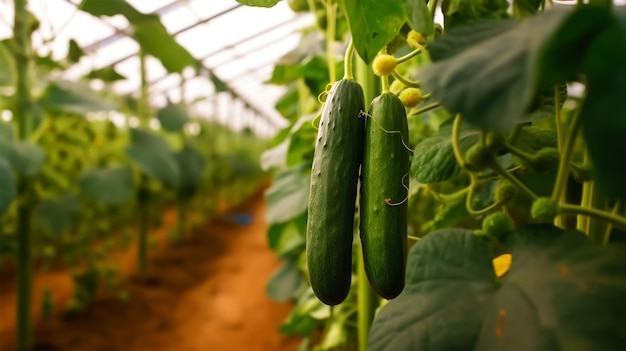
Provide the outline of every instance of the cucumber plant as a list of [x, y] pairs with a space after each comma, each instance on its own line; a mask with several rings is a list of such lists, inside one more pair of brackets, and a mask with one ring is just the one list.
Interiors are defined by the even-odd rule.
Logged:
[[[372, 72], [391, 80], [389, 91], [405, 102], [411, 165], [407, 180], [407, 258], [403, 292], [388, 302], [364, 303], [366, 295], [349, 293], [344, 302], [329, 309], [316, 303], [302, 267], [307, 195], [297, 183], [307, 183], [310, 155], [315, 147], [315, 108], [302, 108], [291, 120], [295, 122], [276, 138], [276, 147], [266, 153], [266, 165], [275, 167], [279, 181], [268, 195], [271, 226], [268, 235], [271, 247], [288, 262], [270, 282], [267, 289], [276, 296], [281, 285], [290, 292], [281, 299], [295, 299], [295, 306], [282, 331], [306, 336], [303, 347], [326, 349], [354, 346], [374, 350], [459, 349], [570, 349], [584, 344], [594, 349], [615, 349], [624, 344], [623, 326], [626, 320], [623, 298], [626, 288], [623, 244], [626, 227], [625, 149], [611, 144], [626, 137], [625, 107], [626, 71], [626, 12], [609, 1], [578, 2], [572, 7], [544, 1], [483, 1], [328, 1], [312, 1], [316, 6], [344, 13], [359, 60], [373, 65]], [[302, 106], [322, 90], [299, 91], [292, 103]], [[391, 267], [393, 246], [387, 244], [376, 257]], [[361, 204], [354, 222], [363, 221], [370, 212]], [[363, 277], [354, 268], [352, 285], [362, 287]], [[506, 274], [501, 266], [503, 254], [512, 261]], [[364, 148], [384, 149], [382, 140], [368, 146], [366, 136]], [[379, 308], [370, 328], [367, 322], [372, 308]], [[359, 261], [360, 250], [352, 250], [354, 263]], [[262, 1], [246, 1], [255, 5], [272, 6]], [[335, 41], [333, 33], [326, 30], [327, 41]], [[323, 328], [321, 340], [311, 331]], [[293, 210], [276, 216], [288, 204]], [[366, 340], [357, 336], [364, 330], [369, 334]], [[438, 8], [443, 18], [435, 21]], [[329, 82], [336, 80], [329, 69]], [[586, 323], [593, 314], [594, 324]]]

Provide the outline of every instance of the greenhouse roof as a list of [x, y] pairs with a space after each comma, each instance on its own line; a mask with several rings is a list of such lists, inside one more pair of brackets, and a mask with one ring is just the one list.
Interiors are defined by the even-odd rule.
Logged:
[[[271, 135], [287, 123], [273, 107], [285, 90], [282, 86], [266, 84], [272, 73], [274, 63], [298, 44], [301, 36], [297, 30], [311, 25], [315, 21], [312, 14], [297, 15], [282, 1], [271, 9], [244, 6], [233, 0], [206, 1], [196, 0], [127, 0], [135, 9], [144, 14], [157, 14], [168, 32], [202, 65], [203, 75], [190, 67], [184, 70], [185, 84], [181, 89], [181, 75], [169, 73], [161, 62], [153, 57], [147, 56], [146, 66], [151, 102], [154, 106], [162, 107], [167, 100], [180, 101], [182, 93], [193, 114], [229, 125], [236, 129], [249, 125], [263, 135]], [[29, 9], [40, 20], [40, 27], [33, 37], [33, 43], [40, 55], [50, 54], [54, 60], [68, 56], [70, 40], [74, 40], [87, 55], [61, 75], [65, 79], [77, 79], [95, 69], [111, 67], [126, 78], [113, 83], [113, 89], [120, 94], [138, 94], [141, 85], [139, 45], [130, 35], [130, 21], [122, 15], [96, 17], [79, 9], [81, 0], [29, 0]], [[0, 6], [0, 39], [12, 37], [13, 6], [11, 1], [1, 1]], [[226, 86], [219, 86], [222, 81]]]

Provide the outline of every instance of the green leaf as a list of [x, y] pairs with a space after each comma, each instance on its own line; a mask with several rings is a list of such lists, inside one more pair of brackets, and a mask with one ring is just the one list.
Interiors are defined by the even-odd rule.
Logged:
[[290, 121], [294, 121], [298, 118], [299, 108], [298, 104], [299, 102], [298, 96], [298, 92], [295, 84], [289, 86], [284, 95], [277, 101], [275, 105], [275, 109], [285, 118]]
[[80, 208], [80, 204], [78, 196], [71, 194], [63, 195], [57, 198], [44, 200], [38, 204], [34, 211], [34, 217], [38, 224], [45, 230], [53, 234], [60, 234], [72, 228], [77, 220]]
[[21, 141], [13, 142], [9, 140], [0, 139], [0, 158], [4, 158], [10, 165], [13, 170], [18, 174], [28, 178], [34, 178], [40, 171], [43, 166], [45, 159], [45, 153], [38, 145], [25, 141]]
[[105, 204], [119, 204], [123, 203], [131, 198], [133, 194], [133, 180], [132, 171], [126, 167], [111, 167], [109, 168], [91, 168], [84, 173], [80, 180], [81, 193], [92, 200], [98, 202]]
[[383, 47], [394, 38], [406, 21], [406, 7], [405, 0], [388, 0], [384, 1], [374, 0], [340, 0], [339, 2], [343, 10], [347, 17], [350, 30], [353, 36], [353, 40], [356, 51], [361, 58], [369, 64]]
[[103, 81], [109, 83], [121, 80], [125, 80], [128, 78], [123, 75], [119, 73], [115, 70], [114, 66], [107, 66], [100, 69], [93, 70], [86, 75], [86, 78], [91, 79], [98, 79]]
[[188, 143], [187, 142], [180, 151], [174, 154], [174, 158], [176, 161], [180, 172], [180, 180], [179, 184], [180, 188], [185, 189], [194, 188], [198, 186], [201, 180], [206, 163], [204, 155], [194, 146]]
[[71, 63], [75, 63], [79, 62], [82, 57], [85, 56], [85, 52], [82, 49], [74, 39], [69, 40], [69, 47], [68, 51], [67, 58]]
[[[555, 8], [514, 25], [498, 23], [475, 25], [486, 37], [473, 45], [462, 36], [475, 26], [469, 27], [456, 32], [452, 31], [433, 43], [432, 47], [434, 51], [444, 52], [433, 57], [436, 63], [424, 69], [419, 76], [425, 88], [450, 111], [462, 113], [467, 121], [488, 130], [496, 129], [507, 130], [517, 124], [528, 120], [527, 114], [537, 93], [539, 86], [537, 82], [539, 65], [538, 58], [543, 46], [571, 11]], [[467, 43], [454, 50], [446, 51], [445, 48], [453, 47], [459, 43]]]
[[286, 160], [287, 154], [289, 147], [290, 142], [290, 138], [283, 141], [279, 144], [265, 151], [261, 156], [261, 165], [263, 170], [278, 169], [284, 167], [286, 164]]
[[512, 266], [500, 283], [496, 280], [488, 244], [468, 230], [448, 229], [431, 233], [415, 244], [408, 256], [407, 271], [407, 284], [403, 293], [381, 309], [372, 326], [369, 341], [371, 351], [394, 350], [455, 349], [498, 350], [567, 350], [571, 349], [602, 350], [620, 349], [626, 341], [623, 327], [626, 323], [626, 305], [622, 302], [626, 292], [626, 267], [623, 263], [626, 258], [624, 246], [602, 247], [594, 246], [582, 232], [561, 230], [552, 225], [524, 225], [505, 236], [504, 243], [512, 252]]
[[86, 12], [96, 16], [108, 16], [123, 15], [130, 23], [133, 28], [133, 37], [139, 44], [145, 53], [149, 54], [159, 59], [168, 72], [173, 73], [177, 72], [180, 73], [185, 68], [189, 66], [195, 66], [197, 62], [191, 54], [175, 40], [173, 36], [169, 34], [157, 15], [151, 14], [144, 14], [140, 12], [124, 0], [110, 0], [106, 1], [96, 0], [83, 0], [79, 8]]
[[293, 219], [286, 222], [272, 224], [269, 228], [267, 232], [268, 245], [276, 254], [280, 259], [284, 259], [288, 257], [297, 256], [303, 252], [305, 243], [306, 223], [307, 214], [305, 213]]
[[464, 350], [472, 350], [482, 323], [482, 312], [489, 302], [488, 298], [492, 295], [498, 285], [491, 261], [492, 255], [486, 244], [469, 230], [459, 229], [445, 229], [428, 235], [414, 245], [408, 256], [405, 289], [399, 296], [382, 308], [376, 317], [370, 331], [368, 344], [371, 351]]
[[171, 132], [177, 132], [181, 131], [187, 122], [189, 122], [190, 118], [186, 111], [179, 106], [168, 101], [167, 105], [163, 108], [159, 109], [157, 113], [157, 118], [164, 129]]
[[557, 147], [557, 136], [556, 131], [552, 129], [548, 129], [535, 125], [531, 125], [523, 127], [511, 143], [515, 146], [526, 152], [533, 153], [545, 147]]
[[626, 10], [617, 7], [615, 13], [599, 7], [585, 7], [572, 14], [546, 46], [541, 58], [542, 83], [546, 85], [557, 79], [565, 79], [583, 72], [587, 82], [587, 92], [580, 116], [583, 132], [595, 171], [597, 183], [603, 191], [611, 196], [626, 200], [626, 162], [626, 149], [611, 144], [626, 139], [626, 107], [622, 100], [626, 93], [626, 22]]
[[244, 5], [258, 7], [263, 7], [270, 8], [276, 5], [279, 1], [280, 0], [238, 0], [236, 1]]
[[88, 87], [80, 83], [65, 81], [58, 81], [49, 83], [39, 101], [40, 106], [44, 109], [53, 112], [66, 112], [81, 115], [85, 115], [91, 112], [109, 111], [117, 109], [115, 105], [107, 100], [97, 95]]
[[318, 132], [311, 122], [318, 116], [318, 112], [301, 117], [292, 127], [292, 132], [286, 156], [286, 162], [287, 166], [294, 166], [303, 163], [311, 164], [315, 147], [315, 142]]
[[140, 129], [131, 129], [131, 143], [126, 150], [129, 157], [142, 171], [149, 176], [170, 186], [176, 186], [179, 181], [179, 169], [169, 145], [165, 140], [154, 134], [148, 131]]
[[479, 21], [503, 19], [508, 17], [507, 11], [508, 7], [508, 0], [444, 0], [441, 6], [444, 17], [444, 28], [451, 29], [460, 26], [474, 23]]
[[0, 188], [0, 217], [7, 211], [17, 194], [17, 188], [13, 174], [13, 170], [10, 165], [8, 161], [0, 157], [0, 184], [3, 184]]
[[623, 247], [598, 247], [593, 245], [582, 232], [567, 231], [548, 225], [528, 225], [517, 229], [508, 242], [513, 259], [511, 266], [485, 315], [482, 331], [475, 349], [503, 350], [508, 349], [533, 350], [570, 350], [574, 349], [597, 350], [620, 350], [626, 341], [623, 327], [626, 323], [626, 306], [623, 301], [626, 294], [626, 266], [624, 262], [626, 256]]
[[428, 8], [427, 1], [417, 0], [406, 0], [406, 5], [408, 20], [413, 30], [426, 36], [434, 34], [434, 26], [432, 17]]
[[13, 123], [9, 122], [0, 121], [0, 141], [5, 140], [3, 141], [10, 142], [14, 140], [14, 128]]
[[[430, 137], [423, 140], [414, 147], [414, 154], [411, 166], [411, 172], [414, 178], [421, 183], [428, 184], [443, 181], [461, 173], [462, 169], [457, 162], [453, 151], [452, 142], [452, 119], [449, 119], [441, 125], [437, 133]], [[459, 134], [459, 144], [460, 148], [463, 153], [478, 141], [480, 136], [479, 130], [467, 124], [462, 123]]]
[[15, 69], [15, 61], [12, 55], [11, 47], [12, 39], [6, 39], [1, 41], [0, 42], [0, 86], [13, 86], [16, 67]]
[[517, 17], [521, 18], [531, 16], [536, 14], [543, 0], [513, 0], [513, 14]]
[[303, 279], [296, 260], [288, 260], [270, 276], [268, 283], [266, 286], [266, 292], [269, 297], [275, 301], [280, 302], [286, 302], [293, 298], [293, 297], [301, 285]]
[[271, 187], [266, 191], [265, 196], [268, 204], [268, 208], [266, 212], [266, 219], [270, 224], [284, 222], [296, 217], [306, 211], [308, 206], [308, 199], [310, 183], [310, 167], [307, 164], [281, 171], [277, 174]]

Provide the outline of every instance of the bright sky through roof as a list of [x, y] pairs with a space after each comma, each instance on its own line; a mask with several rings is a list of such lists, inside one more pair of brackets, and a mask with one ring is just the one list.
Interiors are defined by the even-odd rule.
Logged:
[[[274, 109], [275, 102], [285, 92], [284, 87], [263, 84], [271, 77], [273, 63], [297, 45], [301, 38], [296, 30], [314, 23], [313, 15], [298, 16], [291, 11], [285, 1], [280, 1], [274, 8], [268, 9], [241, 6], [234, 0], [126, 0], [141, 12], [150, 13], [173, 4], [169, 10], [161, 13], [161, 20], [170, 33], [175, 33], [189, 26], [212, 17], [216, 17], [180, 34], [175, 38], [195, 57], [202, 60], [221, 79], [227, 82], [236, 92], [270, 119], [274, 127], [266, 126], [268, 135], [275, 132], [277, 127], [287, 124]], [[99, 19], [77, 10], [76, 6], [81, 0], [29, 0], [29, 8], [41, 22], [41, 29], [33, 38], [33, 43], [41, 54], [52, 53], [54, 59], [61, 59], [67, 55], [69, 39], [74, 39], [82, 47], [90, 48], [91, 52], [65, 74], [63, 78], [76, 79], [94, 68], [102, 68], [129, 56], [133, 56], [115, 65], [117, 71], [129, 79], [115, 83], [114, 89], [122, 94], [139, 92], [139, 59], [134, 55], [138, 50], [137, 42], [127, 37], [121, 36], [100, 46], [93, 46], [117, 31], [128, 27], [128, 21], [121, 15]], [[200, 101], [193, 106], [192, 112], [206, 118], [214, 118], [239, 130], [245, 121], [239, 120], [232, 115], [242, 111], [242, 103], [234, 107], [228, 94], [219, 94], [217, 99], [207, 97], [213, 96], [213, 85], [204, 77], [193, 78], [194, 72], [190, 70], [184, 73], [188, 80], [185, 85], [186, 101]], [[163, 106], [168, 98], [178, 102], [180, 98], [180, 76], [169, 75], [156, 59], [148, 58], [147, 65], [153, 105]], [[0, 40], [12, 36], [13, 5], [11, 0], [0, 0]], [[626, 5], [626, 0], [616, 0], [615, 5]], [[572, 4], [576, 1], [554, 1], [560, 3]]]

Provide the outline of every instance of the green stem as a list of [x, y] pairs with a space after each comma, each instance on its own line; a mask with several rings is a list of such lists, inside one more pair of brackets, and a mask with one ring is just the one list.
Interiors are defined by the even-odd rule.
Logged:
[[613, 213], [608, 212], [594, 208], [584, 207], [576, 205], [566, 204], [560, 204], [558, 213], [563, 214], [584, 214], [604, 221], [615, 226], [625, 229], [626, 227], [626, 218], [620, 216]]
[[504, 178], [506, 179], [523, 191], [534, 200], [538, 198], [538, 196], [517, 178], [507, 171], [508, 170], [503, 169], [501, 165], [494, 159], [489, 166], [491, 168]]
[[555, 110], [556, 131], [557, 133], [557, 146], [559, 151], [561, 151], [563, 146], [562, 133], [562, 120], [561, 111], [560, 104], [561, 106], [560, 97], [560, 89], [558, 84], [555, 84], [554, 88]]
[[441, 103], [437, 102], [427, 105], [422, 107], [416, 110], [412, 113], [412, 116], [415, 116], [426, 112], [437, 108], [441, 106]]
[[580, 125], [580, 112], [581, 108], [579, 107], [577, 111], [573, 116], [561, 153], [561, 157], [558, 170], [557, 176], [551, 197], [553, 201], [560, 203], [562, 199], [562, 195], [566, 186], [569, 173], [569, 168], [575, 145]]
[[367, 346], [369, 331], [374, 318], [374, 314], [377, 306], [377, 297], [370, 285], [365, 270], [362, 252], [359, 250], [358, 256], [357, 269], [358, 284], [357, 288], [358, 314], [358, 351], [367, 351]]
[[390, 87], [389, 83], [388, 76], [382, 76], [384, 77], [380, 77], [382, 85], [381, 84], [382, 89], [382, 93], [389, 93], [390, 91]]
[[31, 211], [29, 205], [23, 204], [18, 207], [18, 234], [17, 251], [18, 273], [18, 293], [17, 316], [17, 332], [18, 350], [29, 350], [32, 344], [32, 328], [31, 313], [32, 291], [32, 269], [31, 246], [30, 223]]
[[409, 87], [413, 87], [418, 88], [420, 87], [420, 83], [417, 81], [410, 80], [399, 73], [394, 69], [392, 72], [392, 76], [401, 82], [405, 85]]
[[423, 52], [421, 51], [425, 51], [422, 46], [422, 48], [420, 49], [416, 49], [405, 55], [401, 57], [397, 58], [396, 57], [396, 62], [399, 64], [409, 60], [410, 59], [421, 53]]
[[[361, 250], [359, 250], [357, 260], [357, 275], [358, 279], [357, 290], [357, 303], [359, 308], [357, 321], [358, 321], [357, 335], [358, 343], [358, 351], [367, 351], [367, 342], [370, 328], [378, 302], [377, 296], [370, 285], [366, 275]], [[365, 63], [362, 59], [357, 58], [356, 65], [356, 73], [357, 79], [363, 88], [365, 101], [372, 101], [379, 93], [378, 88], [379, 86], [377, 77], [374, 74], [369, 65]], [[358, 238], [359, 217], [357, 213], [355, 224], [355, 238]]]
[[144, 281], [147, 277], [148, 261], [148, 241], [149, 219], [149, 191], [145, 188], [140, 190], [140, 200], [138, 201], [139, 209], [139, 222], [138, 245], [138, 276], [140, 281]]
[[457, 114], [454, 120], [452, 130], [452, 145], [454, 154], [458, 164], [460, 165], [460, 167], [465, 169], [467, 164], [464, 158], [460, 149], [459, 140], [460, 125], [462, 119], [461, 114]]
[[[593, 179], [592, 181], [583, 182], [582, 189], [582, 193], [580, 205], [583, 207], [592, 207], [593, 195], [595, 188]], [[576, 228], [580, 231], [585, 233], [589, 236], [589, 230], [590, 218], [587, 216], [581, 214], [577, 216], [577, 224]], [[587, 164], [589, 161], [589, 157], [588, 152], [585, 152], [583, 158], [584, 156], [583, 164]]]
[[351, 37], [347, 46], [344, 58], [344, 79], [354, 79], [353, 70], [353, 66], [352, 62], [353, 60], [354, 46], [352, 38]]
[[146, 56], [144, 51], [140, 48], [139, 60], [140, 58], [140, 94], [138, 104], [138, 115], [140, 122], [142, 126], [149, 126], [149, 103], [148, 80], [147, 75]]
[[[15, 98], [15, 118], [17, 122], [17, 134], [20, 140], [27, 140], [33, 131], [33, 121], [31, 113], [31, 88], [29, 82], [29, 69], [32, 51], [29, 24], [29, 14], [27, 10], [27, 0], [14, 0], [14, 26], [13, 30], [14, 48], [13, 52], [16, 65]], [[32, 300], [32, 261], [30, 224], [32, 203], [25, 201], [18, 206], [17, 220], [18, 224], [17, 233], [18, 290], [17, 313], [17, 346], [19, 351], [30, 349], [32, 342], [31, 306]], [[20, 195], [29, 194], [29, 180], [19, 177], [18, 182]]]
[[482, 209], [478, 210], [474, 210], [472, 204], [474, 193], [475, 186], [477, 185], [477, 179], [474, 173], [470, 173], [471, 180], [471, 184], [468, 188], [468, 193], [466, 197], [466, 208], [469, 214], [473, 216], [478, 217], [483, 215], [502, 205], [502, 202], [496, 202]]
[[436, 10], [437, 9], [438, 1], [439, 0], [431, 0], [429, 3], [429, 11], [432, 19], [434, 19]]
[[326, 3], [327, 20], [326, 41], [326, 46], [328, 65], [330, 82], [334, 82], [336, 79], [336, 73], [334, 51], [335, 36], [336, 24], [336, 13], [337, 5], [333, 4], [333, 0], [327, 0]]
[[514, 145], [507, 141], [506, 140], [503, 146], [512, 154], [516, 156], [522, 160], [530, 164], [531, 164], [536, 161], [536, 157], [533, 155], [529, 154], [518, 148], [514, 146]]
[[[610, 223], [607, 226], [603, 237], [601, 243], [604, 246], [608, 244], [610, 240], [610, 238], [614, 225]], [[621, 206], [621, 201], [618, 200], [615, 204], [611, 212], [613, 215], [617, 215]]]

